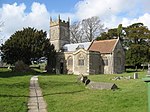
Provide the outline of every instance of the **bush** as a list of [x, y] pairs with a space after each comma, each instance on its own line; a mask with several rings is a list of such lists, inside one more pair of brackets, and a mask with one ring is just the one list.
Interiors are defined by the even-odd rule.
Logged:
[[31, 68], [22, 61], [17, 61], [15, 64], [14, 70], [12, 71], [19, 72], [28, 72], [32, 71]]

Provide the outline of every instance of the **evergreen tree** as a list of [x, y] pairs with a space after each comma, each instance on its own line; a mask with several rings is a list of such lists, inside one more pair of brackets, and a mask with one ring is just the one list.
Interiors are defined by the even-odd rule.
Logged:
[[[4, 44], [1, 48], [2, 54], [3, 52], [2, 58], [4, 61], [10, 64], [13, 64], [19, 60], [21, 60], [26, 64], [31, 64], [30, 58], [39, 58], [44, 56], [51, 60], [55, 58], [55, 56], [51, 54], [55, 54], [54, 47], [50, 44], [49, 39], [46, 38], [47, 33], [42, 30], [39, 31], [33, 28], [27, 27], [29, 28], [24, 28], [24, 29], [20, 31], [16, 31]], [[52, 56], [54, 57], [49, 57]]]

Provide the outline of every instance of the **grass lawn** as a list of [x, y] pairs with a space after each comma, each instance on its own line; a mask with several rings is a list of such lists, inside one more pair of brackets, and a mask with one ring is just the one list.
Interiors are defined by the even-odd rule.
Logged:
[[29, 76], [28, 74], [20, 73], [13, 73], [9, 71], [8, 70], [3, 68], [4, 69], [0, 69], [0, 112], [27, 112], [27, 103], [29, 92], [29, 83], [31, 75]]
[[50, 75], [40, 76], [40, 80], [39, 78], [41, 89], [42, 87], [44, 98], [45, 98], [47, 103], [48, 103], [48, 112], [146, 112], [147, 110], [147, 86], [142, 80], [143, 77], [145, 77], [146, 72], [139, 72], [139, 79], [133, 80], [134, 79], [128, 80], [117, 80], [115, 81], [111, 80], [113, 77], [118, 76], [133, 76], [133, 72], [129, 73], [127, 73], [116, 75], [92, 75], [88, 77], [93, 81], [100, 82], [113, 82], [121, 89], [115, 90], [117, 91], [107, 90], [90, 90], [86, 88], [82, 84], [76, 83], [77, 77], [78, 76], [70, 75]]

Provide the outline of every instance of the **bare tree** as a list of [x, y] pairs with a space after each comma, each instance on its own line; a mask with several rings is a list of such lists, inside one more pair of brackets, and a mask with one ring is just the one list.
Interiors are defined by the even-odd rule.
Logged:
[[104, 30], [107, 28], [104, 29], [104, 25], [102, 24], [100, 19], [98, 18], [100, 17], [95, 16], [94, 17], [88, 18], [81, 21], [77, 21], [73, 23], [70, 27], [70, 33], [71, 39], [71, 43], [76, 43], [85, 42], [89, 41], [88, 42], [93, 40], [97, 37], [100, 36], [101, 33], [105, 31]]
[[70, 33], [71, 39], [71, 43], [79, 43], [83, 42], [82, 36], [83, 38], [83, 33], [81, 23], [80, 21], [77, 21], [73, 23], [70, 27]]
[[101, 34], [104, 30], [104, 25], [102, 24], [100, 19], [98, 18], [100, 17], [95, 16], [87, 19], [82, 20], [82, 28], [84, 35], [84, 39], [85, 37], [86, 41], [92, 41], [93, 40]]

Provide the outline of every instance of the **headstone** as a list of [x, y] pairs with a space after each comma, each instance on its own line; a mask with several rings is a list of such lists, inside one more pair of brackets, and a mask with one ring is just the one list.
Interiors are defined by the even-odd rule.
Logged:
[[147, 71], [149, 77], [150, 75], [150, 64], [148, 64], [148, 73]]
[[109, 90], [113, 90], [118, 89], [117, 85], [113, 83], [97, 82], [90, 82], [87, 86], [87, 88], [92, 89], [96, 89], [103, 90], [104, 89]]
[[138, 73], [134, 73], [134, 79], [138, 79]]
[[90, 79], [88, 79], [85, 81], [85, 85], [88, 85], [90, 83]]

